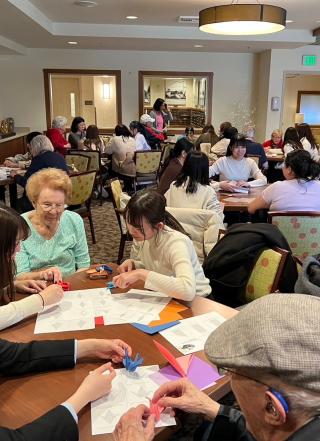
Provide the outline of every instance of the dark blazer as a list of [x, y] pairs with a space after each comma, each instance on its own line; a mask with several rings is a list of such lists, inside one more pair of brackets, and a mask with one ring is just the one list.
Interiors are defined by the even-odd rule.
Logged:
[[[74, 366], [74, 340], [48, 341], [43, 341], [26, 343], [12, 343], [4, 340], [0, 340], [0, 373], [6, 376], [23, 374], [50, 370], [70, 368]], [[34, 421], [18, 429], [0, 428], [0, 441], [77, 441], [79, 436], [77, 424], [74, 419], [69, 410], [60, 405]], [[17, 409], [17, 413], [23, 411], [23, 409]]]
[[260, 143], [257, 143], [247, 139], [245, 142], [246, 142], [246, 153], [249, 155], [256, 155], [260, 156], [259, 163], [259, 168], [262, 168], [262, 165], [267, 162], [267, 158], [264, 149]]

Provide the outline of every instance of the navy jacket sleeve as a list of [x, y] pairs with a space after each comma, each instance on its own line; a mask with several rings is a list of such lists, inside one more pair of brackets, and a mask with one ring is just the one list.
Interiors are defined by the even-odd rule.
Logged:
[[13, 375], [18, 375], [32, 372], [36, 372], [59, 369], [70, 368], [74, 367], [74, 340], [42, 341], [38, 341], [27, 343], [14, 343], [4, 340], [0, 340], [0, 374], [8, 376]]
[[0, 437], [1, 441], [78, 441], [79, 436], [78, 431], [78, 427], [74, 419], [68, 409], [63, 406], [58, 406], [36, 420], [18, 429], [0, 428]]
[[217, 416], [214, 422], [210, 425], [209, 429], [206, 433], [205, 440], [210, 441], [217, 441], [221, 440], [226, 441], [255, 441], [255, 440], [246, 429], [246, 422], [244, 417], [242, 413], [238, 410], [227, 406], [221, 405]]

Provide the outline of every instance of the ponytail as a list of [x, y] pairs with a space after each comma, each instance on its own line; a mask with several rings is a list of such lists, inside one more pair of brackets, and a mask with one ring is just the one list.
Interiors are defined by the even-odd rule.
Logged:
[[296, 149], [288, 154], [285, 160], [285, 166], [291, 168], [295, 175], [296, 179], [306, 181], [310, 181], [319, 178], [320, 174], [320, 164], [313, 160], [309, 152], [303, 149]]

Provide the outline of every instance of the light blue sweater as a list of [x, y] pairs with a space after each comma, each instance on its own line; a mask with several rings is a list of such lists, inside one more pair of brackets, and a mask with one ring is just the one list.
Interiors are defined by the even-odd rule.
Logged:
[[41, 236], [33, 226], [29, 218], [29, 212], [22, 215], [27, 222], [31, 230], [31, 234], [21, 245], [21, 250], [16, 256], [17, 274], [33, 271], [47, 267], [56, 266], [61, 270], [63, 277], [67, 276], [75, 272], [77, 269], [89, 267], [90, 260], [83, 220], [78, 214], [71, 211], [65, 210], [61, 217], [59, 226], [54, 236], [49, 241]]

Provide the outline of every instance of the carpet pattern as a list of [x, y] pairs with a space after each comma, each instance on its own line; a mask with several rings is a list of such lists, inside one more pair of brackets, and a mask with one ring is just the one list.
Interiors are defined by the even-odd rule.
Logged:
[[[108, 200], [104, 200], [101, 207], [99, 201], [93, 200], [92, 203], [92, 214], [94, 227], [96, 238], [96, 244], [93, 246], [88, 220], [84, 218], [85, 229], [86, 229], [89, 252], [92, 264], [98, 263], [117, 262], [118, 253], [120, 241], [120, 231], [117, 220], [112, 203]], [[124, 253], [124, 259], [128, 258], [130, 253], [131, 244], [129, 241], [126, 245]]]

